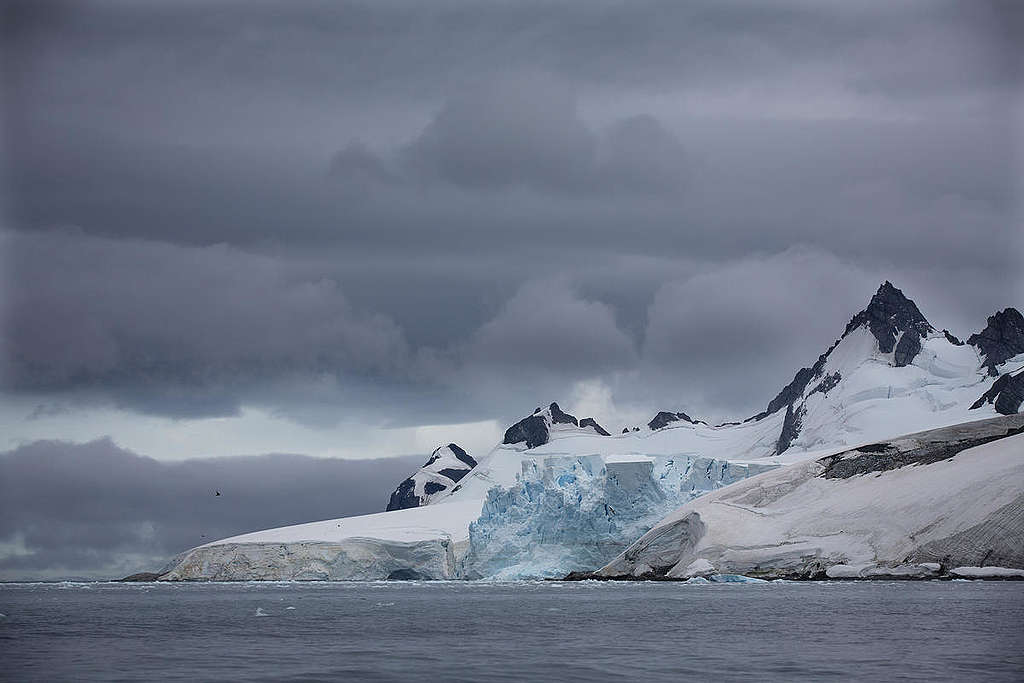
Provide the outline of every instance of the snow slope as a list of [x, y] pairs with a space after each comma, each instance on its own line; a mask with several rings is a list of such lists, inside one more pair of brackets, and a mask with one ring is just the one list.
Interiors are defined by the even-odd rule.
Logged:
[[442, 504], [291, 526], [232, 537], [194, 548], [173, 559], [162, 580], [364, 580], [394, 578], [421, 578], [446, 579], [457, 578], [459, 561], [468, 545], [468, 526], [480, 514], [480, 500], [448, 501]]
[[816, 458], [756, 476], [686, 504], [668, 516], [596, 574], [605, 577], [658, 575], [679, 579], [710, 571], [766, 577], [859, 577], [937, 572], [941, 564], [948, 567], [990, 565], [1024, 569], [1024, 415], [1015, 415], [933, 430], [823, 458]]
[[400, 484], [392, 494], [386, 510], [391, 511], [427, 505], [446, 495], [477, 463], [469, 454], [456, 444], [451, 443], [446, 446], [441, 446], [434, 450], [424, 466]]
[[[502, 442], [456, 482], [434, 482], [438, 472], [418, 472], [407, 487], [418, 507], [386, 513], [269, 530], [207, 544], [177, 557], [167, 579], [304, 577], [375, 578], [413, 574], [432, 578], [546, 576], [600, 566], [669, 511], [687, 500], [778, 465], [808, 467], [806, 460], [904, 434], [1017, 412], [1024, 359], [1019, 313], [1010, 308], [992, 317], [975, 344], [964, 344], [947, 332], [937, 332], [908, 298], [887, 282], [814, 365], [800, 370], [763, 412], [743, 422], [712, 426], [678, 411], [660, 413], [645, 427], [611, 436], [591, 418], [579, 420], [552, 403], [510, 426]], [[446, 486], [426, 491], [429, 482]]]

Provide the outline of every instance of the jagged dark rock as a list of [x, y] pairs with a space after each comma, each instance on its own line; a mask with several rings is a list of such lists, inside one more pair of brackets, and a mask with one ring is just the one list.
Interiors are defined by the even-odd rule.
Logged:
[[840, 382], [841, 378], [841, 373], [837, 371], [826, 375], [810, 393], [821, 393], [826, 394]]
[[507, 429], [504, 436], [503, 444], [515, 444], [525, 442], [527, 448], [534, 448], [548, 442], [549, 432], [547, 424], [543, 417], [535, 414], [523, 419]]
[[632, 430], [634, 432], [639, 432], [641, 428], [634, 426]]
[[947, 330], [943, 329], [943, 333], [948, 342], [956, 346], [963, 346], [965, 343]]
[[[400, 484], [392, 494], [386, 509], [388, 511], [418, 507], [426, 501], [415, 494], [417, 477], [432, 477], [435, 473], [450, 480], [451, 484], [431, 480], [424, 483], [423, 495], [428, 496], [443, 491], [460, 480], [476, 466], [477, 462], [464, 450], [456, 444], [450, 443], [436, 449], [421, 469]], [[467, 467], [445, 467], [439, 470], [429, 468], [445, 456], [444, 449], [450, 450], [457, 460]]]
[[980, 332], [968, 338], [968, 343], [978, 348], [985, 359], [984, 364], [988, 369], [990, 375], [995, 377], [999, 374], [995, 367], [1012, 357], [1024, 352], [1024, 316], [1016, 309], [1011, 307], [999, 312], [988, 318], [986, 327]]
[[549, 407], [553, 423], [558, 424], [572, 424], [579, 427], [579, 423], [576, 417], [562, 411], [556, 402], [552, 402]]
[[992, 404], [997, 412], [1004, 415], [1010, 415], [1018, 413], [1024, 400], [1024, 370], [1015, 375], [1005, 374], [998, 378], [989, 389], [971, 406], [971, 410], [979, 408], [987, 403]]
[[429, 481], [424, 484], [424, 493], [429, 495], [443, 491], [447, 488], [444, 484], [431, 481]]
[[452, 451], [456, 458], [467, 465], [471, 468], [476, 467], [477, 463], [467, 452], [457, 445], [453, 443], [449, 443], [447, 447]]
[[671, 423], [679, 421], [684, 421], [688, 423], [693, 423], [693, 421], [686, 413], [676, 413], [661, 411], [648, 423], [648, 427], [652, 430], [657, 430], [663, 428]]
[[758, 421], [799, 400], [810, 382], [822, 376], [828, 357], [840, 342], [840, 338], [834, 342], [817, 360], [813, 366], [800, 369], [790, 383], [783, 388], [775, 398], [770, 401], [765, 411], [743, 421], [745, 422]]
[[[549, 438], [548, 422], [544, 413], [536, 411], [534, 414], [516, 423], [507, 429], [502, 444], [512, 444], [525, 443], [527, 448], [534, 448], [548, 442]], [[571, 424], [575, 426], [580, 426], [579, 422], [576, 417], [562, 411], [556, 402], [552, 402], [547, 410], [552, 424]]]
[[450, 479], [454, 482], [460, 481], [465, 475], [469, 473], [470, 469], [458, 469], [444, 468], [437, 473]]
[[802, 424], [802, 419], [805, 413], [805, 409], [802, 404], [796, 408], [791, 403], [787, 408], [787, 412], [783, 424], [782, 430], [776, 445], [776, 455], [780, 454], [789, 448], [794, 440], [798, 437]]
[[745, 422], [758, 421], [800, 400], [810, 383], [822, 376], [829, 355], [848, 334], [865, 324], [878, 341], [880, 350], [885, 353], [892, 352], [900, 334], [912, 329], [918, 334], [919, 339], [934, 331], [915, 304], [887, 280], [879, 288], [870, 301], [867, 308], [853, 317], [848, 324], [841, 338], [837, 340], [821, 355], [813, 366], [801, 368], [794, 377], [769, 403], [765, 410], [749, 418]]
[[958, 425], [945, 429], [932, 431], [930, 440], [914, 448], [902, 449], [896, 444], [884, 441], [823, 458], [818, 461], [825, 466], [819, 477], [828, 479], [839, 478], [843, 479], [858, 475], [887, 471], [911, 465], [925, 465], [952, 458], [964, 450], [1024, 432], [1024, 426], [1014, 427], [979, 435], [960, 436], [955, 432], [963, 426]]
[[419, 500], [415, 493], [415, 481], [410, 477], [399, 484], [395, 491], [391, 495], [386, 511], [390, 511], [415, 507], [419, 507]]
[[605, 436], [609, 436], [611, 435], [592, 418], [588, 417], [580, 420], [578, 426], [582, 428], [591, 427], [600, 435]]
[[903, 333], [900, 337], [894, 352], [894, 363], [896, 367], [904, 367], [910, 364], [921, 350], [921, 338], [916, 329], [911, 328]]
[[623, 428], [622, 433], [623, 434], [625, 434], [629, 432], [629, 428]]
[[906, 297], [891, 282], [887, 281], [881, 285], [865, 310], [859, 313], [848, 323], [844, 336], [862, 325], [866, 325], [878, 342], [880, 350], [884, 353], [892, 352], [899, 334], [911, 329], [916, 330], [921, 338], [935, 331], [921, 313], [914, 302]]

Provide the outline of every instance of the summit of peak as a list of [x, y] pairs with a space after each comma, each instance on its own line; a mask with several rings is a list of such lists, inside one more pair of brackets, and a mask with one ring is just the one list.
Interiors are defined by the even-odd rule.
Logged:
[[905, 332], [912, 331], [919, 336], [923, 337], [935, 331], [913, 301], [887, 279], [878, 289], [865, 309], [853, 317], [847, 326], [843, 337], [858, 328], [866, 326], [878, 341], [879, 349], [884, 353], [892, 352], [900, 335]]

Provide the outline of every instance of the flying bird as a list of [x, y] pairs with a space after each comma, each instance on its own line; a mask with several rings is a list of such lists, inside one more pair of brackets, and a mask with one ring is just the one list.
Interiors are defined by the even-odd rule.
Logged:
[[218, 489], [215, 493], [215, 496], [221, 496], [221, 494]]

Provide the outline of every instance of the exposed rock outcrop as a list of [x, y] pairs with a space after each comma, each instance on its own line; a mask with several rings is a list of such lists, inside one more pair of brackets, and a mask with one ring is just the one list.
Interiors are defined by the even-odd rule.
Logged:
[[610, 433], [605, 430], [601, 425], [597, 423], [595, 419], [588, 417], [579, 421], [579, 428], [591, 428], [600, 435], [605, 436], [610, 436]]
[[1024, 371], [1020, 371], [1016, 375], [1006, 374], [1000, 376], [986, 392], [971, 406], [972, 410], [979, 408], [987, 403], [992, 404], [997, 412], [1004, 415], [1010, 415], [1018, 413], [1024, 400]]
[[921, 337], [916, 329], [911, 328], [904, 332], [900, 337], [894, 351], [894, 363], [896, 367], [904, 367], [912, 363], [914, 359], [921, 350]]
[[862, 325], [866, 325], [878, 342], [880, 350], [884, 353], [892, 352], [897, 339], [901, 333], [914, 329], [921, 338], [935, 331], [921, 313], [917, 306], [890, 282], [887, 281], [881, 285], [865, 310], [855, 316], [848, 324], [844, 335]]
[[652, 430], [656, 430], [661, 429], [672, 423], [682, 421], [691, 424], [695, 422], [685, 413], [681, 412], [675, 413], [671, 412], [661, 411], [648, 423], [648, 427]]
[[996, 367], [1010, 358], [1024, 352], [1024, 316], [1016, 309], [1011, 307], [999, 312], [988, 318], [986, 327], [980, 332], [968, 338], [968, 343], [978, 348], [984, 359], [984, 364], [988, 369], [990, 375], [995, 377], [999, 374]]
[[514, 424], [506, 430], [502, 444], [511, 445], [523, 443], [529, 449], [548, 443], [550, 427], [558, 424], [580, 426], [580, 423], [576, 417], [562, 411], [556, 402], [552, 402], [546, 410], [537, 409], [534, 414]]
[[787, 408], [787, 412], [783, 423], [782, 430], [776, 445], [776, 454], [780, 454], [787, 450], [799, 434], [805, 409], [802, 404], [794, 409], [794, 404], [790, 404]]
[[417, 507], [428, 504], [442, 494], [450, 491], [454, 486], [459, 481], [478, 464], [467, 452], [454, 443], [436, 448], [423, 467], [411, 476], [399, 484], [391, 496], [386, 510], [390, 511]]

